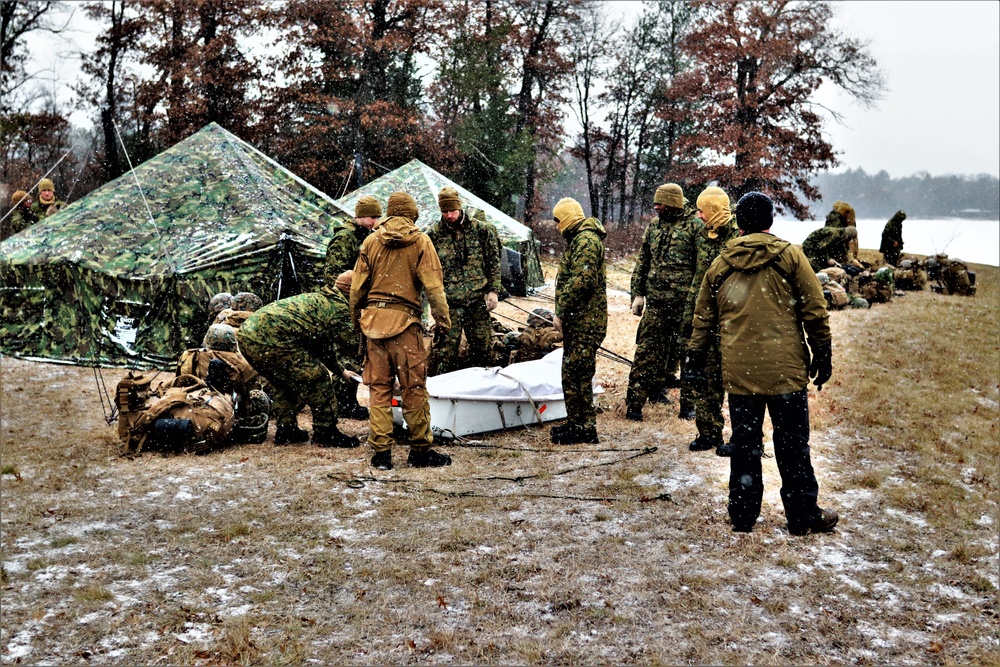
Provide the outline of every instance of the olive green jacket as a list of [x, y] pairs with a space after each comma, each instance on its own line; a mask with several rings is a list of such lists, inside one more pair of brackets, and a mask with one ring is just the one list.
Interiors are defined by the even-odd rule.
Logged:
[[692, 350], [708, 349], [714, 330], [719, 331], [725, 391], [735, 394], [781, 395], [802, 390], [807, 386], [810, 355], [806, 345], [829, 344], [831, 337], [826, 303], [820, 283], [802, 252], [795, 246], [768, 233], [754, 233], [731, 240], [706, 273], [700, 289], [688, 347]]

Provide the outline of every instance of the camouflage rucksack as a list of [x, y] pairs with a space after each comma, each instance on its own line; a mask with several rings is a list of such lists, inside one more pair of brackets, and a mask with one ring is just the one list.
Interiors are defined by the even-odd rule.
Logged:
[[176, 453], [185, 451], [201, 453], [222, 447], [235, 422], [234, 408], [231, 398], [211, 389], [200, 379], [191, 375], [181, 375], [160, 384], [153, 390], [148, 389], [155, 374], [141, 374], [131, 371], [118, 385], [119, 423], [119, 436], [125, 444], [127, 453], [138, 454], [144, 448], [149, 450]]
[[940, 265], [937, 283], [935, 291], [945, 294], [953, 294], [965, 296], [974, 296], [976, 292], [975, 281], [975, 273], [969, 271], [967, 266], [961, 259], [951, 259], [942, 254], [936, 257]]

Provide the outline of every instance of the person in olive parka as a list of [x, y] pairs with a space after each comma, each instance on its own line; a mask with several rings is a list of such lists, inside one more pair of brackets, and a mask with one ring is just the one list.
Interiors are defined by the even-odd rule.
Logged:
[[554, 326], [563, 334], [562, 386], [565, 398], [567, 422], [552, 428], [550, 434], [552, 442], [557, 444], [598, 443], [592, 381], [596, 371], [596, 354], [606, 335], [608, 321], [604, 238], [607, 233], [598, 218], [585, 216], [581, 205], [572, 198], [563, 198], [554, 207], [553, 216], [559, 231], [569, 244], [559, 264], [556, 283]]
[[723, 377], [729, 397], [730, 415], [733, 429], [728, 509], [734, 532], [751, 532], [760, 513], [763, 494], [761, 457], [763, 453], [763, 421], [765, 409], [771, 417], [775, 458], [782, 481], [781, 495], [790, 534], [797, 535], [832, 531], [838, 521], [838, 513], [818, 507], [818, 485], [810, 459], [809, 438], [810, 432], [807, 385], [811, 376], [820, 389], [832, 376], [831, 332], [826, 304], [821, 285], [803, 253], [797, 247], [770, 234], [774, 213], [773, 201], [761, 192], [744, 194], [736, 206], [736, 216], [742, 236], [730, 242], [708, 269], [700, 288], [686, 367], [693, 372], [704, 368], [707, 350], [716, 331], [720, 337]]

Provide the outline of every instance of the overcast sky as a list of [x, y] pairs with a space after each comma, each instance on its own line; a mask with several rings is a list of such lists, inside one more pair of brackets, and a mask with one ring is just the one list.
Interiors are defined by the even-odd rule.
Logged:
[[[820, 90], [819, 101], [842, 115], [842, 125], [830, 120], [827, 124], [828, 139], [839, 152], [843, 168], [862, 168], [873, 174], [883, 169], [896, 178], [923, 171], [933, 175], [986, 173], [1000, 176], [1000, 3], [994, 0], [881, 2], [852, 0], [834, 3], [836, 19], [851, 35], [868, 41], [889, 85], [884, 99], [868, 111], [834, 90]], [[35, 53], [55, 73], [53, 85], [66, 105], [71, 96], [66, 85], [79, 75], [75, 59], [54, 57], [56, 53], [68, 54], [72, 49], [64, 40], [60, 45], [39, 44]], [[637, 16], [641, 2], [614, 1], [613, 13], [627, 18]], [[78, 31], [65, 36], [84, 49], [93, 44], [93, 36]], [[73, 26], [86, 27], [80, 10]], [[82, 122], [79, 113], [72, 119]]]

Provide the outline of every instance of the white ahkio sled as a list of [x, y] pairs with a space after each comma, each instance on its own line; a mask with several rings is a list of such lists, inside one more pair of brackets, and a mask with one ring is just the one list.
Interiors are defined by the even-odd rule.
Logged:
[[[561, 370], [563, 350], [560, 348], [535, 361], [522, 362], [503, 367], [473, 367], [427, 378], [432, 430], [435, 439], [447, 440], [468, 435], [528, 426], [566, 418], [565, 400], [561, 384]], [[401, 428], [404, 424], [398, 398], [393, 400], [393, 413], [395, 424]], [[603, 389], [595, 383], [594, 394], [603, 393]]]

